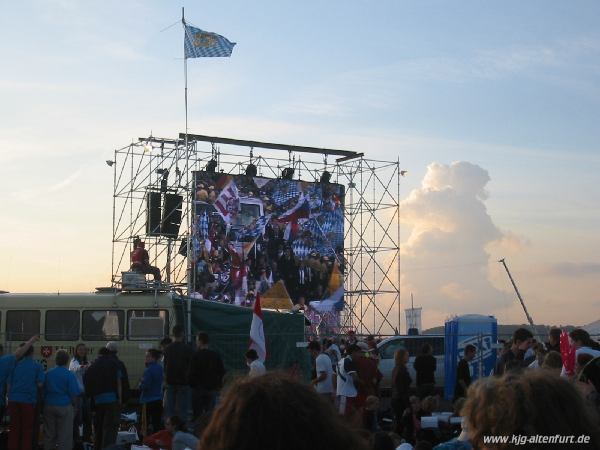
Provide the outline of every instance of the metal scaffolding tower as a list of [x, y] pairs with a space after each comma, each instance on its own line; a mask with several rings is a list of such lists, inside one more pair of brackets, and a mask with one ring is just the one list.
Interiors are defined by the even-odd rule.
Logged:
[[[188, 230], [191, 223], [192, 172], [204, 170], [210, 160], [217, 161], [217, 171], [229, 174], [243, 174], [248, 164], [254, 164], [260, 177], [279, 178], [283, 169], [293, 167], [295, 180], [318, 181], [325, 170], [331, 173], [331, 181], [345, 186], [345, 297], [346, 307], [341, 318], [341, 329], [352, 329], [365, 334], [388, 334], [400, 329], [401, 312], [400, 301], [400, 181], [401, 173], [399, 161], [379, 161], [365, 158], [363, 153], [342, 150], [286, 145], [189, 134], [186, 147], [183, 132], [175, 139], [144, 137], [114, 152], [114, 161], [108, 161], [114, 170], [113, 197], [112, 287], [120, 287], [122, 272], [129, 270], [132, 242], [135, 236], [141, 236], [148, 244], [152, 265], [158, 266], [164, 275], [163, 279], [175, 287], [187, 291], [188, 267], [185, 248]], [[181, 226], [177, 236], [150, 235], [146, 234], [147, 192], [167, 192], [183, 196]], [[287, 158], [281, 156], [281, 151], [287, 152]]]

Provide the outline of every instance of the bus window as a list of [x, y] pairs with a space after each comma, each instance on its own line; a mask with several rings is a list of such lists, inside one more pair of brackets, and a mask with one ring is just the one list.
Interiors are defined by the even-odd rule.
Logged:
[[431, 339], [431, 343], [433, 351], [433, 356], [443, 355], [445, 354], [444, 343], [444, 337], [432, 337]]
[[168, 335], [168, 312], [165, 310], [128, 310], [127, 314], [128, 320], [128, 339], [133, 340], [159, 340]]
[[51, 310], [46, 311], [45, 322], [45, 339], [48, 341], [74, 341], [79, 339], [80, 325], [80, 316], [79, 311], [73, 310]]
[[12, 341], [25, 341], [35, 335], [40, 333], [40, 311], [7, 311], [6, 316], [6, 330], [7, 340]]
[[85, 341], [101, 341], [122, 340], [124, 337], [124, 312], [120, 310], [100, 311], [94, 310], [84, 310], [82, 316], [82, 339]]

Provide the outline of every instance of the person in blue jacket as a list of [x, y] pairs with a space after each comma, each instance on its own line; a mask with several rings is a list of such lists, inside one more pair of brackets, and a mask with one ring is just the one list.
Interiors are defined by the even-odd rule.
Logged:
[[140, 386], [140, 402], [143, 406], [145, 410], [147, 419], [152, 427], [152, 432], [155, 433], [161, 430], [161, 420], [163, 412], [163, 408], [162, 401], [163, 397], [162, 388], [164, 375], [162, 366], [159, 362], [162, 355], [160, 351], [155, 349], [150, 349], [146, 352], [145, 359], [146, 368], [144, 371]]
[[7, 381], [17, 362], [32, 345], [39, 340], [39, 336], [36, 335], [31, 338], [23, 345], [17, 348], [17, 350], [12, 354], [4, 354], [4, 348], [2, 344], [0, 344], [0, 420], [4, 417], [6, 406], [6, 389]]
[[[30, 345], [20, 360], [16, 363], [14, 368], [7, 381], [8, 387], [8, 412], [10, 416], [10, 429], [8, 439], [8, 447], [12, 450], [31, 450], [33, 443], [33, 438], [35, 418], [35, 409], [38, 399], [38, 389], [42, 387], [45, 379], [45, 374], [42, 365], [38, 362], [33, 360], [32, 356], [34, 351], [34, 347]], [[22, 347], [28, 345], [24, 343]]]
[[68, 370], [69, 354], [64, 350], [59, 350], [55, 356], [56, 366], [47, 372], [44, 387], [45, 400], [44, 411], [44, 446], [45, 450], [57, 449], [71, 449], [73, 445], [73, 434], [74, 410], [73, 405], [77, 396], [82, 393], [77, 379], [74, 373]]

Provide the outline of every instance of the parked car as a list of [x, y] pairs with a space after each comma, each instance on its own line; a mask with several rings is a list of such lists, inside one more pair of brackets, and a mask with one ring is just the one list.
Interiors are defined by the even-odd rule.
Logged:
[[392, 382], [392, 373], [394, 366], [394, 353], [399, 349], [404, 348], [408, 350], [409, 354], [409, 362], [407, 367], [413, 382], [412, 387], [415, 387], [416, 375], [413, 365], [415, 358], [421, 351], [422, 346], [427, 343], [431, 345], [433, 355], [437, 361], [435, 376], [436, 387], [441, 388], [444, 384], [444, 335], [408, 335], [404, 336], [395, 336], [387, 338], [377, 345], [380, 357], [379, 369], [383, 376], [380, 386], [384, 393], [390, 393]]

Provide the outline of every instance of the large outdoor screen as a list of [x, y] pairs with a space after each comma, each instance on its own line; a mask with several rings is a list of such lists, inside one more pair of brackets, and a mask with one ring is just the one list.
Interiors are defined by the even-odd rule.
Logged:
[[318, 301], [314, 306], [333, 311], [343, 309], [344, 186], [337, 184], [299, 181], [205, 172], [194, 172], [195, 194], [191, 254], [194, 278], [192, 284], [194, 297], [248, 306], [252, 304], [258, 292], [267, 301], [275, 300], [282, 304], [303, 306]]

